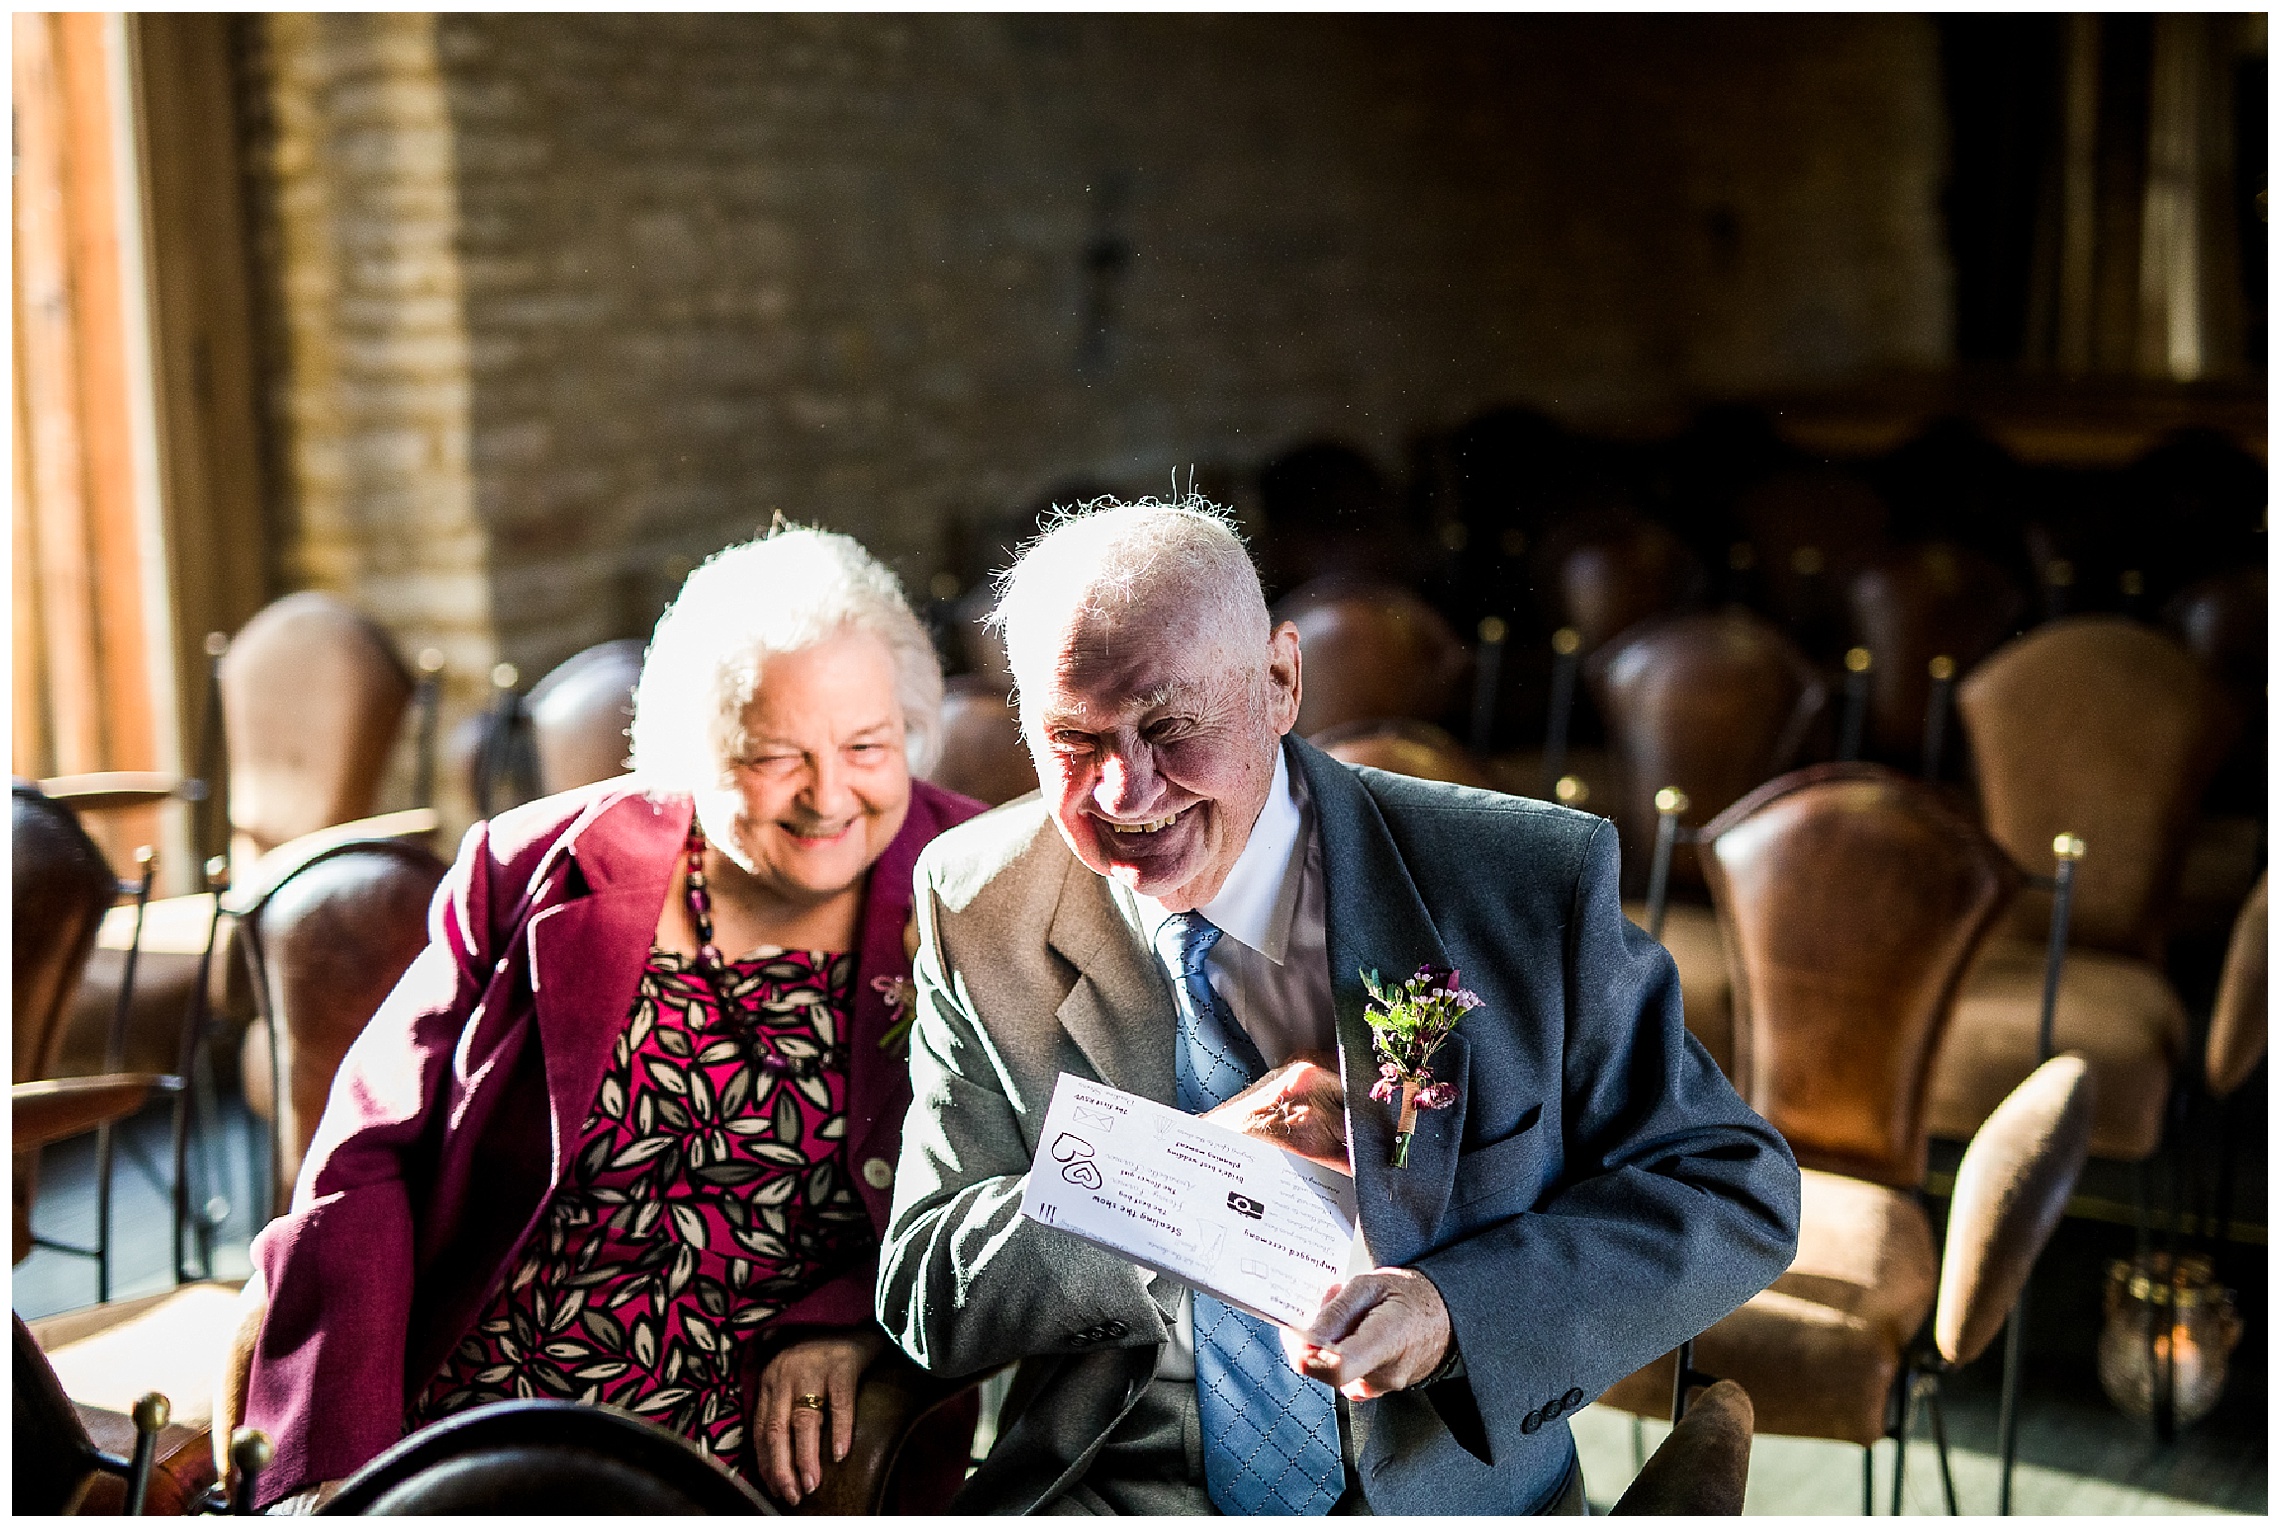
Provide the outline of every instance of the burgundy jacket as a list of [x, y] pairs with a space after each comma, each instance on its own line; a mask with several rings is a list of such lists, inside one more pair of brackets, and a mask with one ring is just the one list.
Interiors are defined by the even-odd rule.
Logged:
[[[562, 793], [474, 825], [432, 906], [430, 941], [346, 1055], [295, 1190], [291, 1211], [260, 1232], [251, 1253], [270, 1300], [252, 1359], [245, 1420], [269, 1433], [277, 1452], [260, 1488], [264, 1503], [321, 1480], [346, 1477], [400, 1439], [407, 1402], [478, 1319], [565, 1175], [633, 1000], [693, 814], [687, 796], [651, 797], [624, 779]], [[879, 1047], [891, 1019], [872, 978], [910, 973], [904, 945], [917, 854], [938, 833], [982, 811], [982, 804], [915, 780], [906, 823], [872, 868], [862, 915], [849, 1063], [847, 1160], [875, 1229], [884, 1230], [910, 1086], [906, 1062]], [[791, 1305], [766, 1331], [871, 1322], [876, 1252]]]

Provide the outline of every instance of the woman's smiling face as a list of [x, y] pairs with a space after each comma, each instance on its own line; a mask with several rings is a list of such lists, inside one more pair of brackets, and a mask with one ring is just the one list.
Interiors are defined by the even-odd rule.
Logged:
[[778, 897], [797, 904], [821, 901], [854, 889], [900, 830], [909, 806], [911, 785], [893, 656], [882, 639], [850, 628], [809, 647], [769, 659], [742, 718], [745, 741], [741, 756], [730, 762], [736, 801], [733, 829], [716, 847]]

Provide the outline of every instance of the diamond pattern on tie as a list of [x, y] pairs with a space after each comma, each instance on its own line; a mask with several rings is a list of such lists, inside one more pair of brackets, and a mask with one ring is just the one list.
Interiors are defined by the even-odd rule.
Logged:
[[[1226, 1515], [1325, 1514], [1345, 1487], [1333, 1395], [1327, 1386], [1295, 1373], [1284, 1359], [1275, 1326], [1198, 1292], [1193, 1297], [1199, 1410], [1205, 1442], [1207, 1493]], [[1180, 1032], [1176, 1058], [1177, 1098], [1182, 1110], [1200, 1114], [1236, 1095], [1265, 1072], [1263, 1058], [1209, 985], [1204, 960], [1222, 932], [1200, 914], [1174, 914], [1158, 932], [1159, 948], [1181, 976]]]

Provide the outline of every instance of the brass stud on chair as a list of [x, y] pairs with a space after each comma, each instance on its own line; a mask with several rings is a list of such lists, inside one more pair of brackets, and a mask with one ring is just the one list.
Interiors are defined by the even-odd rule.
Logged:
[[139, 1431], [156, 1432], [166, 1427], [171, 1419], [171, 1406], [167, 1396], [154, 1391], [145, 1394], [136, 1401], [131, 1413], [134, 1424]]
[[1855, 646], [1848, 649], [1844, 656], [1844, 666], [1850, 674], [1865, 674], [1871, 671], [1873, 664], [1873, 655], [1866, 646]]
[[1552, 644], [1555, 654], [1563, 657], [1572, 655], [1579, 651], [1582, 639], [1579, 632], [1572, 627], [1564, 626], [1553, 633]]
[[1819, 575], [1825, 568], [1825, 559], [1822, 550], [1818, 546], [1807, 545], [1796, 547], [1790, 558], [1791, 570], [1800, 577], [1811, 577]]
[[1690, 801], [1687, 794], [1675, 787], [1666, 786], [1658, 791], [1654, 799], [1655, 808], [1659, 816], [1670, 817], [1682, 816], [1690, 809]]
[[256, 1428], [241, 1426], [231, 1434], [229, 1457], [234, 1472], [230, 1487], [231, 1511], [236, 1515], [251, 1515], [260, 1477], [273, 1462], [274, 1448], [267, 1434]]
[[225, 632], [213, 631], [207, 634], [203, 644], [205, 653], [212, 658], [219, 658], [225, 654], [230, 644], [230, 638]]
[[2067, 861], [2080, 861], [2087, 853], [2087, 844], [2081, 837], [2071, 832], [2061, 832], [2052, 841], [2052, 851], [2057, 858]]
[[1953, 680], [1957, 668], [1954, 660], [1950, 655], [1942, 654], [1934, 657], [1929, 661], [1928, 668], [1929, 677], [1935, 681], [1944, 683]]
[[422, 649], [418, 655], [417, 665], [421, 674], [431, 676], [440, 674], [446, 668], [446, 656], [441, 648], [430, 646]]
[[1590, 791], [1587, 783], [1577, 775], [1569, 774], [1559, 778], [1554, 787], [1554, 797], [1560, 804], [1573, 808], [1583, 808], [1590, 800]]
[[2063, 558], [2055, 558], [2046, 564], [2043, 570], [2046, 584], [2053, 588], [2063, 589], [2071, 587], [2075, 578], [2075, 568], [2070, 560]]
[[519, 684], [519, 669], [515, 664], [508, 662], [500, 662], [494, 666], [491, 672], [491, 682], [496, 690], [514, 690]]
[[1508, 637], [1508, 626], [1505, 620], [1499, 616], [1491, 615], [1483, 618], [1478, 624], [1477, 635], [1480, 642], [1485, 645], [1502, 644]]

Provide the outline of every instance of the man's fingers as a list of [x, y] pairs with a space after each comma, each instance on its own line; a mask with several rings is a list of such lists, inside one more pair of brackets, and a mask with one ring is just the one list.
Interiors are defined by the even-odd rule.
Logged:
[[1330, 1286], [1317, 1313], [1306, 1329], [1306, 1336], [1318, 1343], [1340, 1345], [1368, 1309], [1384, 1297], [1382, 1286], [1371, 1274], [1362, 1274], [1351, 1280]]

